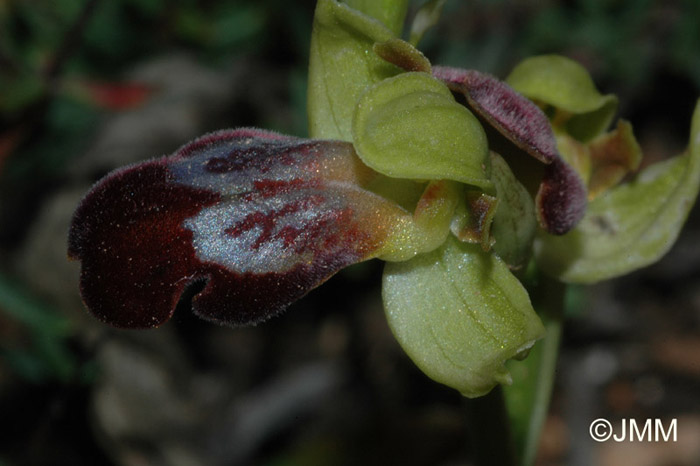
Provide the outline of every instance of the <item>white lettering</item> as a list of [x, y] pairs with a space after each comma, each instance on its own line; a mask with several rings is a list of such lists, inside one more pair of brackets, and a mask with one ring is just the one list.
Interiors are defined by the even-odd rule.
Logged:
[[635, 433], [636, 435], [636, 440], [641, 442], [645, 442], [645, 435], [647, 443], [652, 440], [652, 419], [647, 419], [644, 424], [643, 430], [640, 433], [637, 423], [635, 419], [629, 419], [628, 421], [630, 425], [629, 432], [630, 430], [630, 436], [629, 441], [634, 443], [635, 439]]
[[677, 441], [677, 419], [672, 419], [667, 432], [665, 431], [661, 419], [655, 419], [655, 442], [661, 441], [659, 439], [659, 435], [660, 433], [664, 442], [668, 442], [672, 434], [672, 441], [675, 442]]
[[617, 442], [621, 442], [625, 441], [626, 437], [626, 420], [622, 418], [621, 425], [621, 434], [619, 434], [613, 435], [613, 440]]
[[672, 419], [666, 427], [662, 419], [646, 419], [643, 423], [634, 419], [622, 419], [618, 428], [614, 428], [611, 422], [603, 418], [600, 418], [593, 421], [589, 428], [589, 433], [592, 439], [598, 442], [604, 442], [611, 439], [616, 442], [670, 442], [668, 441], [677, 442], [677, 419]]

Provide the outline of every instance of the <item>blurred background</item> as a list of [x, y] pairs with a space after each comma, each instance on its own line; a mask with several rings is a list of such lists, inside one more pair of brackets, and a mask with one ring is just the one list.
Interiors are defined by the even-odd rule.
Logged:
[[[179, 308], [173, 320], [155, 331], [126, 331], [107, 328], [86, 313], [78, 295], [78, 264], [66, 260], [66, 235], [72, 212], [92, 183], [116, 167], [172, 152], [189, 140], [208, 131], [227, 127], [256, 126], [306, 136], [305, 97], [309, 39], [315, 1], [267, 0], [0, 0], [0, 466], [19, 465], [267, 465], [470, 465], [473, 454], [464, 401], [457, 392], [434, 383], [417, 370], [395, 342], [385, 322], [380, 299], [381, 263], [374, 261], [345, 270], [274, 320], [254, 328], [218, 328]], [[618, 280], [572, 290], [553, 400], [541, 442], [538, 465], [698, 466], [700, 458], [700, 210], [696, 206], [675, 248], [659, 263]], [[421, 47], [433, 63], [480, 69], [504, 77], [520, 59], [537, 53], [560, 53], [579, 60], [591, 71], [600, 89], [620, 96], [620, 115], [633, 122], [648, 164], [681, 153], [687, 144], [690, 115], [700, 92], [700, 1], [584, 0], [555, 1], [449, 0], [439, 25], [427, 34]], [[590, 422], [595, 418], [677, 421], [677, 443], [594, 443], [587, 434]]]

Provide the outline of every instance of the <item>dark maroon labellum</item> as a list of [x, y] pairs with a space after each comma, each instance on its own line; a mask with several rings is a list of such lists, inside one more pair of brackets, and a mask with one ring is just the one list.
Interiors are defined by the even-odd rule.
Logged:
[[228, 325], [241, 325], [259, 322], [276, 314], [343, 267], [371, 256], [383, 239], [381, 228], [371, 232], [371, 215], [375, 215], [370, 202], [353, 202], [362, 195], [373, 200], [371, 193], [365, 195], [355, 184], [359, 163], [349, 143], [298, 139], [258, 130], [246, 129], [215, 132], [186, 145], [170, 157], [157, 159], [115, 171], [94, 186], [77, 208], [69, 233], [69, 256], [82, 261], [81, 292], [87, 308], [102, 320], [118, 327], [138, 328], [158, 326], [169, 319], [185, 288], [196, 281], [206, 281], [205, 288], [192, 299], [193, 311], [205, 319]]

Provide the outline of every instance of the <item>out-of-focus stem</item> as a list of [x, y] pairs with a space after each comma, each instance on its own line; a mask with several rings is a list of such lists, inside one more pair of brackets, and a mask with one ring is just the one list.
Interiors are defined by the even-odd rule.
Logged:
[[478, 466], [512, 466], [516, 465], [511, 435], [508, 416], [501, 387], [497, 386], [488, 394], [482, 397], [466, 400], [466, 410], [469, 424], [475, 463]]
[[504, 395], [512, 429], [518, 466], [531, 466], [535, 461], [541, 433], [549, 407], [561, 337], [566, 285], [543, 276], [538, 286], [532, 292], [532, 297], [546, 330], [546, 337], [535, 345], [526, 359], [521, 362], [516, 362], [509, 367], [513, 378], [513, 385], [504, 389]]

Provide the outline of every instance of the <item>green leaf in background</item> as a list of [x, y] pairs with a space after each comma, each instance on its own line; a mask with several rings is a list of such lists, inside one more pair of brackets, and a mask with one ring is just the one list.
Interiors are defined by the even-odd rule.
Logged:
[[20, 376], [33, 382], [40, 382], [48, 378], [55, 378], [64, 382], [73, 378], [78, 369], [78, 361], [67, 345], [67, 339], [74, 331], [72, 322], [58, 314], [50, 306], [35, 297], [19, 283], [0, 273], [0, 311], [26, 328], [32, 337], [32, 344], [25, 347], [4, 346], [6, 342], [0, 341], [0, 354]]
[[534, 200], [527, 190], [517, 179], [503, 158], [492, 152], [491, 157], [492, 179], [495, 185], [499, 203], [494, 218], [491, 230], [495, 240], [493, 248], [495, 253], [514, 270], [522, 268], [530, 258], [532, 245], [537, 229], [537, 220]]
[[418, 44], [426, 32], [428, 30], [437, 24], [440, 18], [446, 0], [430, 0], [421, 6], [413, 20], [411, 27], [409, 42], [415, 46]]
[[696, 199], [700, 185], [700, 100], [696, 106], [692, 122], [689, 148], [686, 154], [647, 167], [632, 182], [618, 186], [592, 201], [584, 218], [576, 228], [566, 235], [559, 237], [541, 234], [535, 242], [535, 256], [540, 267], [547, 273], [566, 282], [591, 283], [625, 274], [654, 262], [663, 256], [674, 243]]
[[441, 82], [426, 73], [409, 72], [384, 80], [367, 91], [359, 100], [352, 124], [352, 134], [356, 151], [365, 164], [377, 171], [390, 177], [414, 179], [449, 179], [485, 188], [492, 187], [488, 175], [488, 146], [484, 131], [477, 119], [470, 111], [455, 101], [449, 89]]
[[510, 377], [504, 365], [505, 361], [521, 354], [543, 336], [544, 328], [532, 307], [526, 290], [497, 256], [484, 252], [479, 245], [462, 243], [451, 235], [443, 246], [433, 252], [420, 255], [409, 261], [386, 264], [383, 281], [383, 296], [388, 322], [399, 343], [418, 367], [433, 379], [458, 390], [465, 396], [472, 397], [483, 395], [499, 383], [510, 383]]
[[176, 31], [184, 38], [205, 47], [228, 49], [254, 41], [257, 35], [263, 34], [265, 25], [265, 13], [260, 5], [256, 4], [244, 5], [229, 5], [222, 3], [214, 4], [211, 10], [203, 9], [201, 5], [195, 3], [191, 5], [184, 5], [173, 10]]
[[607, 129], [617, 109], [618, 101], [617, 96], [600, 94], [586, 69], [575, 61], [559, 55], [542, 55], [526, 59], [516, 66], [505, 81], [516, 90], [533, 101], [550, 105], [559, 110], [560, 114], [555, 116], [553, 123], [556, 130], [563, 122], [569, 134], [582, 141], [589, 140]]
[[33, 104], [37, 102], [46, 95], [46, 84], [38, 74], [28, 73], [21, 73], [17, 75], [7, 75], [0, 73], [0, 89], [4, 89], [0, 96], [0, 116], [12, 118], [18, 113]]
[[401, 35], [408, 5], [408, 0], [344, 0], [347, 5], [367, 15], [378, 20], [388, 28], [393, 34], [397, 36]]
[[357, 100], [367, 87], [399, 72], [398, 68], [381, 59], [371, 50], [374, 42], [384, 42], [394, 37], [391, 31], [378, 21], [334, 0], [319, 0], [315, 12], [310, 52], [308, 98], [307, 96], [310, 137], [351, 141], [351, 123]]

